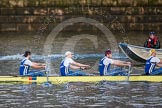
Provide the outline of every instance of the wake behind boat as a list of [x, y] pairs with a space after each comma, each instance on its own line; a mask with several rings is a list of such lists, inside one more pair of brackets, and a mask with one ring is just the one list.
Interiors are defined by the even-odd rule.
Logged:
[[[145, 63], [147, 58], [149, 57], [149, 51], [151, 48], [142, 47], [128, 44], [126, 43], [119, 43], [119, 47], [126, 56], [130, 59], [134, 61]], [[161, 59], [162, 59], [162, 49], [156, 49], [157, 55], [156, 56]]]

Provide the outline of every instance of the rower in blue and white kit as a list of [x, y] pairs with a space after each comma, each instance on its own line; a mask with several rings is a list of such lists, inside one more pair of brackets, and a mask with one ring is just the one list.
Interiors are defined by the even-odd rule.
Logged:
[[160, 59], [156, 57], [156, 50], [154, 49], [152, 49], [148, 52], [150, 53], [150, 57], [146, 60], [145, 69], [145, 74], [148, 75], [162, 75], [162, 68], [155, 69], [156, 66], [161, 67], [162, 67], [162, 60], [160, 60]]
[[126, 76], [127, 74], [128, 76], [127, 71], [120, 70], [122, 69], [120, 68], [112, 69], [111, 71], [111, 65], [120, 66], [130, 66], [131, 64], [132, 63], [118, 60], [113, 60], [112, 58], [112, 54], [111, 50], [108, 49], [105, 53], [105, 57], [101, 59], [100, 63], [99, 64], [99, 68], [100, 76], [108, 75], [112, 76], [121, 75]]
[[30, 67], [37, 69], [45, 68], [45, 64], [32, 62], [30, 60], [31, 56], [31, 52], [29, 51], [25, 51], [25, 54], [22, 56], [26, 57], [21, 61], [20, 65], [19, 72], [20, 75], [35, 76], [45, 76], [45, 73], [38, 70], [30, 70], [29, 71]]
[[[66, 52], [65, 53], [65, 57], [62, 61], [60, 65], [60, 70], [61, 76], [82, 76], [89, 75], [84, 72], [80, 70], [82, 70], [87, 68], [91, 66], [87, 65], [76, 62], [72, 59], [73, 55], [74, 54], [69, 51], [68, 51]], [[76, 71], [72, 71], [69, 69], [72, 69]]]

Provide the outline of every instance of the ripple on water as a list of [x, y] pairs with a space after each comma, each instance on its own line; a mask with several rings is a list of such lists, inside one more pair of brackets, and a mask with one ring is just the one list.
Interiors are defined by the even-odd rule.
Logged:
[[[41, 108], [41, 107], [45, 108], [56, 107], [80, 107], [78, 106], [87, 107], [132, 107], [136, 108], [151, 107], [158, 107], [162, 106], [162, 96], [158, 93], [162, 93], [161, 88], [162, 84], [161, 83], [157, 84], [151, 83], [128, 83], [108, 82], [100, 83], [100, 82], [96, 84], [92, 83], [71, 83], [63, 85], [57, 85], [57, 88], [55, 84], [54, 86], [47, 88], [46, 86], [45, 88], [41, 85], [22, 85], [18, 84], [10, 85], [6, 85], [0, 86], [0, 102], [4, 102], [5, 103], [0, 103], [0, 106], [2, 106], [5, 108], [13, 106], [15, 106], [15, 108], [21, 108], [32, 107], [32, 106]], [[156, 92], [150, 92], [151, 87], [154, 91], [158, 91]], [[22, 105], [24, 104], [24, 101], [26, 105]]]

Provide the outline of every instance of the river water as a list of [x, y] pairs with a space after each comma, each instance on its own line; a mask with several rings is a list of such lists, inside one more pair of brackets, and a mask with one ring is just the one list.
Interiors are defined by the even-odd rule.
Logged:
[[[162, 108], [162, 83], [136, 82], [110, 82], [100, 81], [102, 82], [90, 83], [68, 83], [60, 85], [52, 85], [47, 87], [42, 84], [26, 84], [0, 83], [0, 107], [3, 108], [44, 108], [63, 107], [67, 108], [80, 107], [91, 107], [130, 108]], [[143, 46], [144, 41], [147, 37], [148, 33], [140, 32], [127, 33], [126, 37], [124, 34], [117, 33], [113, 33], [113, 38], [108, 38], [98, 31], [99, 32], [85, 33], [83, 34], [79, 32], [74, 33], [68, 32], [62, 32], [57, 35], [54, 39], [49, 38], [49, 34], [37, 35], [33, 33], [0, 33], [0, 75], [18, 75], [19, 64], [22, 58], [23, 51], [30, 50], [32, 53], [32, 60], [38, 62], [47, 62], [50, 67], [51, 75], [59, 75], [59, 65], [64, 56], [65, 51], [69, 50], [75, 53], [75, 60], [79, 62], [91, 65], [92, 68], [86, 71], [92, 74], [98, 74], [98, 62], [104, 55], [104, 51], [109, 48], [113, 50], [113, 58], [123, 60], [130, 61], [119, 49], [113, 49], [117, 47], [115, 45], [113, 42], [117, 43], [126, 41], [131, 44]], [[133, 67], [133, 73], [139, 73], [143, 74], [143, 65], [139, 66]], [[114, 40], [107, 40], [109, 39], [116, 39]], [[159, 37], [160, 41], [162, 39]]]
[[65, 107], [65, 108], [84, 107], [94, 107], [113, 108], [111, 107], [120, 108], [152, 108], [156, 107], [157, 108], [161, 108], [162, 104], [162, 93], [161, 95], [162, 84], [160, 83], [156, 83], [136, 82], [100, 82], [96, 83], [85, 83], [69, 83], [62, 85], [53, 85], [50, 87], [43, 87], [42, 85], [38, 85], [32, 84], [33, 85], [15, 84], [1, 84], [0, 87], [0, 107], [3, 108], [28, 108], [32, 107], [33, 108], [51, 108], [56, 107], [60, 108]]

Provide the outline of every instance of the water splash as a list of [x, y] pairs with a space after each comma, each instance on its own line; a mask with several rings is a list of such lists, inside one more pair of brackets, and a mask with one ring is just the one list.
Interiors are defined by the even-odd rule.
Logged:
[[52, 87], [53, 85], [49, 82], [45, 82], [41, 85], [46, 88], [47, 87]]
[[23, 56], [19, 54], [15, 55], [10, 55], [4, 56], [0, 56], [0, 61], [5, 60], [19, 60], [23, 58]]
[[[53, 59], [57, 59], [62, 58], [65, 56], [62, 54], [54, 54], [46, 56], [41, 55], [37, 55], [33, 54], [31, 58], [33, 59], [31, 60], [38, 60]], [[75, 54], [74, 57], [74, 59], [80, 59], [95, 58], [101, 58], [105, 56], [102, 54]], [[10, 55], [4, 56], [0, 56], [0, 61], [7, 60], [5, 61], [10, 60], [19, 60], [23, 59], [23, 55], [22, 54], [19, 54], [15, 55]], [[119, 57], [119, 54], [115, 54], [114, 52], [113, 57], [113, 58], [117, 59], [124, 58], [128, 58], [124, 55], [122, 54], [121, 53]]]

